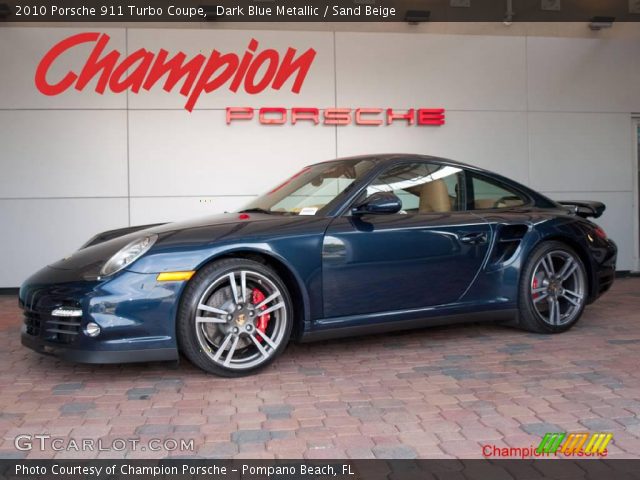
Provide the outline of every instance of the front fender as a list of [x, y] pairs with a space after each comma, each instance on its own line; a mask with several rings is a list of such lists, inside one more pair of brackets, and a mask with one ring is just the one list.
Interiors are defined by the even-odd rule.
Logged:
[[290, 293], [299, 297], [302, 303], [305, 323], [313, 319], [322, 317], [322, 264], [321, 252], [322, 234], [310, 234], [306, 236], [298, 236], [293, 239], [285, 238], [268, 242], [264, 241], [221, 243], [193, 246], [154, 247], [149, 253], [131, 265], [128, 270], [137, 273], [159, 273], [171, 271], [198, 271], [206, 265], [222, 257], [256, 255], [263, 258], [280, 272], [285, 271], [291, 282], [295, 282], [295, 290]]

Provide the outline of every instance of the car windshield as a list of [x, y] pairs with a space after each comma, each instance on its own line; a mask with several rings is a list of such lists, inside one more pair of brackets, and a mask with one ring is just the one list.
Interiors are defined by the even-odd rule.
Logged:
[[306, 167], [275, 188], [262, 195], [241, 209], [238, 213], [247, 212], [259, 212], [272, 214], [293, 215], [314, 215], [344, 191], [356, 180], [360, 178], [370, 170], [375, 163], [370, 160], [354, 160], [337, 161], [327, 162]]

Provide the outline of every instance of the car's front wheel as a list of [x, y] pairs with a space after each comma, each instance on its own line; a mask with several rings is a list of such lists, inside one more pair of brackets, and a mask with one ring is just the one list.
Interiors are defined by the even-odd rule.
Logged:
[[238, 258], [221, 260], [208, 265], [196, 274], [187, 287], [183, 296], [178, 317], [177, 333], [180, 350], [194, 364], [204, 370], [221, 376], [234, 377], [250, 374], [268, 365], [284, 350], [289, 339], [292, 327], [292, 306], [290, 297], [285, 285], [275, 272], [267, 266], [252, 260]]
[[550, 241], [543, 243], [534, 249], [523, 268], [520, 284], [519, 301], [521, 324], [527, 330], [540, 333], [557, 333], [565, 331], [572, 327], [581, 316], [587, 301], [588, 286], [586, 272], [583, 262], [574, 250], [563, 243], [555, 241]]

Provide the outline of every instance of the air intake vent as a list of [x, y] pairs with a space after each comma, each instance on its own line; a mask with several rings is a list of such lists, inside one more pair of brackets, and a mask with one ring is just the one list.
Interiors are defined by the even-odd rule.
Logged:
[[497, 225], [496, 243], [491, 258], [491, 264], [497, 264], [506, 262], [511, 259], [517, 250], [520, 244], [522, 239], [527, 232], [529, 228], [527, 225]]
[[24, 309], [24, 323], [26, 327], [26, 333], [31, 336], [42, 337], [48, 341], [62, 343], [72, 343], [80, 332], [82, 317], [74, 316], [54, 316], [41, 312], [29, 309]]
[[26, 333], [33, 336], [40, 336], [41, 320], [40, 315], [36, 312], [31, 310], [24, 310], [24, 323], [26, 327]]

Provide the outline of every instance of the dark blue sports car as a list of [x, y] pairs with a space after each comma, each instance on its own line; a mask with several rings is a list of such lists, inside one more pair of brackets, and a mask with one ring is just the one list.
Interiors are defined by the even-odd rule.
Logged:
[[500, 175], [441, 158], [401, 154], [351, 157], [309, 166], [236, 213], [217, 215], [187, 222], [129, 228], [101, 233], [71, 256], [44, 268], [26, 281], [20, 291], [20, 303], [24, 311], [23, 344], [37, 351], [80, 362], [100, 363], [176, 360], [180, 352], [205, 371], [226, 376], [246, 375], [266, 366], [284, 350], [290, 339], [306, 341], [465, 321], [501, 321], [538, 333], [564, 332], [577, 322], [586, 306], [613, 285], [617, 247], [588, 217], [599, 217], [606, 207], [598, 202], [579, 201], [558, 203]]

